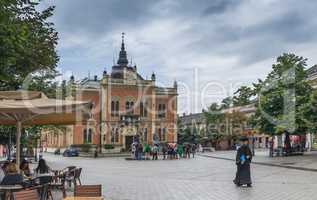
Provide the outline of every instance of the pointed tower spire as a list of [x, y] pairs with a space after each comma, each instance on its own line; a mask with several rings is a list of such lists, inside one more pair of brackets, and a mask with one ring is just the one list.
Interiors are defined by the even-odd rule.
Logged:
[[129, 63], [129, 62], [127, 58], [127, 53], [125, 49], [124, 38], [125, 33], [123, 31], [122, 36], [122, 40], [121, 49], [119, 54], [119, 58], [117, 62], [118, 66], [119, 65], [127, 66]]

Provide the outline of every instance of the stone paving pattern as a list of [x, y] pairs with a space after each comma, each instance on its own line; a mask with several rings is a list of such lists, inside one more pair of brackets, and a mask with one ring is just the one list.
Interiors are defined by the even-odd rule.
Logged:
[[[272, 158], [268, 156], [269, 154], [268, 150], [257, 150], [255, 154], [256, 155], [253, 159], [254, 162], [256, 162], [268, 164], [272, 164], [282, 166], [297, 167], [307, 169], [316, 170], [317, 172], [317, 151], [305, 152], [306, 153], [302, 156], [298, 155], [300, 156], [279, 157], [274, 157]], [[234, 159], [235, 159], [236, 152], [234, 151], [217, 151], [215, 152], [205, 153], [201, 155], [205, 155], [223, 158]]]
[[[109, 200], [243, 200], [312, 200], [317, 199], [317, 173], [304, 171], [265, 166], [257, 165], [252, 165], [252, 175], [254, 184], [253, 188], [237, 188], [232, 182], [236, 168], [232, 161], [223, 160], [197, 156], [194, 159], [146, 161], [127, 161], [121, 158], [63, 158], [62, 156], [48, 155], [44, 155], [52, 169], [61, 169], [70, 165], [75, 165], [83, 168], [83, 173], [82, 180], [83, 184], [103, 184], [103, 195]], [[60, 196], [54, 199], [61, 199]]]

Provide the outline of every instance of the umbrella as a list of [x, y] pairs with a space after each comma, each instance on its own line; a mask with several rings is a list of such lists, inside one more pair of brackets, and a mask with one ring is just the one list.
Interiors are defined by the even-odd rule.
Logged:
[[17, 164], [20, 165], [20, 142], [22, 127], [28, 125], [69, 125], [74, 124], [85, 121], [89, 118], [90, 114], [91, 103], [87, 102], [79, 101], [68, 100], [50, 99], [46, 97], [43, 93], [35, 91], [0, 91], [0, 125], [16, 125], [17, 129], [16, 138], [16, 156]]

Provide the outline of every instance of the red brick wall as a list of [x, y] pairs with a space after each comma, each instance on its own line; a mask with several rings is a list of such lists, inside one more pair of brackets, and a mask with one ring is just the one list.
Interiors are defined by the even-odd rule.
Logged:
[[[176, 115], [177, 103], [175, 95], [155, 95], [155, 88], [151, 86], [149, 87], [138, 87], [134, 85], [131, 86], [127, 85], [114, 85], [106, 87], [104, 91], [108, 91], [105, 95], [106, 99], [102, 100], [106, 103], [102, 111], [105, 116], [105, 122], [109, 128], [109, 124], [116, 124], [120, 125], [118, 117], [112, 117], [110, 112], [111, 110], [111, 103], [112, 97], [119, 98], [120, 102], [119, 106], [120, 114], [124, 114], [126, 107], [126, 99], [133, 99], [134, 103], [134, 114], [140, 115], [139, 105], [140, 101], [144, 96], [147, 101], [148, 107], [148, 114], [146, 118], [142, 118], [139, 128], [140, 131], [143, 127], [147, 127], [148, 141], [149, 143], [152, 142], [152, 121], [155, 125], [155, 128], [162, 127], [166, 128], [167, 132], [167, 142], [174, 142], [176, 132], [175, 128], [176, 122]], [[91, 91], [93, 90], [77, 90], [76, 100], [91, 101], [94, 105], [92, 112], [93, 119], [96, 121], [95, 131], [93, 135], [93, 144], [99, 144], [100, 132], [98, 124], [100, 123], [100, 98], [101, 96], [99, 90]], [[86, 125], [74, 125], [74, 144], [83, 144], [83, 131], [86, 127]], [[157, 113], [157, 108], [159, 103], [166, 104], [166, 117], [158, 120], [156, 115]], [[106, 138], [105, 142], [110, 143], [110, 129], [105, 129]]]
[[[94, 131], [93, 130], [92, 140], [92, 144], [99, 144], [99, 139], [100, 137], [99, 132], [100, 132], [98, 124], [100, 123], [100, 103], [99, 99], [100, 97], [99, 90], [94, 90], [96, 91], [90, 90], [78, 90], [76, 96], [76, 100], [83, 101], [88, 101], [92, 102], [93, 106], [91, 113], [92, 113], [92, 117], [95, 121], [94, 126], [89, 126], [90, 129], [91, 127]], [[83, 130], [88, 127], [85, 125], [75, 125], [74, 128], [74, 144], [82, 144], [83, 142]]]

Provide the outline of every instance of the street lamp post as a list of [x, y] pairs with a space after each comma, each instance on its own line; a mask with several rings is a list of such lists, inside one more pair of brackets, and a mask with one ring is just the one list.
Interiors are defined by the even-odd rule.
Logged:
[[255, 137], [253, 134], [252, 139], [252, 153], [254, 157], [255, 155]]

